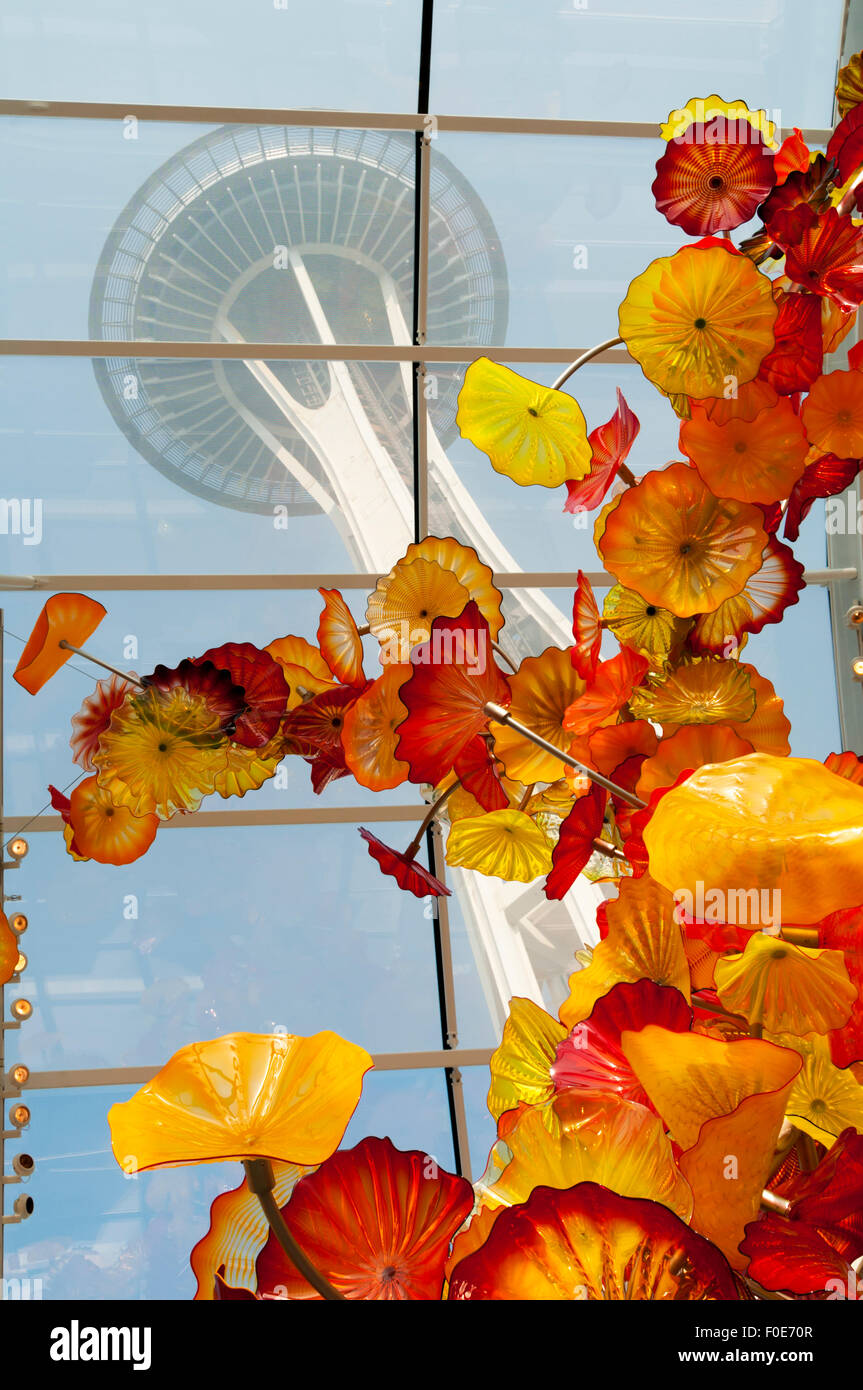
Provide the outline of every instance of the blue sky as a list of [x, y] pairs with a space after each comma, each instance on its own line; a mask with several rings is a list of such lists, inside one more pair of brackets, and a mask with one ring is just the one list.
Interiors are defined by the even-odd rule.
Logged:
[[[163, 833], [146, 859], [123, 870], [73, 865], [55, 836], [37, 835], [14, 884], [31, 919], [26, 983], [38, 1009], [10, 1046], [33, 1070], [159, 1063], [187, 1040], [240, 1028], [335, 1029], [376, 1051], [436, 1047], [440, 1033], [430, 924], [416, 902], [391, 889], [368, 858], [353, 825]], [[841, 5], [773, 0], [648, 4], [441, 0], [436, 11], [431, 109], [458, 113], [658, 121], [692, 95], [716, 92], [779, 112], [784, 125], [828, 125]], [[412, 0], [175, 1], [127, 10], [110, 3], [4, 0], [0, 80], [6, 97], [134, 102], [413, 110], [420, 5]], [[2, 358], [0, 376], [4, 494], [43, 498], [45, 535], [37, 548], [0, 536], [3, 573], [193, 573], [332, 572], [351, 568], [338, 534], [323, 517], [294, 518], [284, 533], [270, 519], [222, 509], [180, 490], [139, 458], [113, 424], [86, 360]], [[444, 134], [434, 148], [471, 180], [498, 228], [510, 280], [509, 344], [583, 347], [616, 331], [616, 309], [631, 275], [679, 243], [651, 203], [654, 142]], [[105, 1111], [123, 1093], [105, 1090], [33, 1093], [27, 1145], [37, 1157], [36, 1216], [5, 1234], [11, 1272], [27, 1269], [45, 1279], [45, 1297], [189, 1297], [188, 1249], [205, 1229], [208, 1201], [239, 1178], [232, 1165], [124, 1179], [108, 1153]], [[141, 182], [205, 127], [142, 123], [133, 142], [113, 123], [14, 118], [0, 124], [4, 336], [86, 337], [90, 279], [107, 233]], [[141, 672], [231, 639], [264, 642], [290, 631], [315, 637], [317, 593], [227, 593], [102, 595], [110, 611], [93, 645], [120, 665], [125, 638], [137, 638]], [[814, 589], [746, 651], [785, 698], [796, 753], [820, 757], [839, 746], [829, 622], [825, 592]], [[21, 645], [9, 636], [5, 662], [5, 813], [24, 816], [41, 809], [46, 783], [72, 779], [67, 722], [91, 684], [71, 664], [33, 701], [8, 679]], [[449, 456], [522, 568], [570, 572], [595, 565], [592, 538], [562, 515], [562, 495], [519, 491], [460, 441]], [[437, 1073], [373, 1075], [348, 1138], [378, 1132], [452, 1162], [444, 1081]], [[643, 424], [631, 461], [637, 473], [676, 457], [676, 418], [636, 368], [591, 367], [579, 374], [577, 394], [592, 427], [610, 416], [619, 383]], [[454, 945], [462, 1044], [495, 1044], [476, 970], [456, 911]], [[465, 1072], [474, 1169], [480, 1172], [492, 1130], [484, 1111], [485, 1071]], [[305, 807], [314, 803], [303, 768], [290, 767], [286, 786], [256, 794], [255, 807]], [[6, 627], [26, 637], [41, 604], [31, 594], [4, 594]], [[796, 550], [806, 564], [824, 564], [824, 532], [816, 509]], [[360, 804], [362, 790], [344, 780], [324, 794], [331, 805]], [[574, 269], [573, 247], [587, 247], [587, 269]], [[410, 794], [398, 791], [378, 800], [404, 805]], [[548, 365], [534, 375], [550, 382], [559, 369]], [[408, 839], [402, 824], [383, 838]]]

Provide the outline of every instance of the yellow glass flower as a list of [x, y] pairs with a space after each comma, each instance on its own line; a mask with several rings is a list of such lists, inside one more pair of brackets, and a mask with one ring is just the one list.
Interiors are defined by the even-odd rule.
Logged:
[[687, 623], [667, 610], [649, 602], [638, 593], [617, 583], [608, 591], [603, 606], [603, 620], [621, 644], [629, 646], [647, 656], [653, 669], [665, 667], [672, 648], [685, 635]]
[[390, 575], [380, 580], [368, 603], [366, 617], [372, 634], [378, 638], [382, 664], [403, 664], [409, 661], [411, 649], [428, 640], [434, 620], [440, 616], [458, 617], [470, 599], [468, 591], [449, 570], [434, 561], [419, 558], [412, 561], [400, 561]]
[[791, 1121], [818, 1142], [830, 1148], [838, 1135], [849, 1126], [863, 1133], [863, 1087], [849, 1069], [839, 1069], [831, 1062], [828, 1042], [819, 1039], [807, 1044], [796, 1044], [803, 1058], [803, 1064], [787, 1102], [786, 1113]]
[[[562, 727], [567, 708], [586, 691], [586, 684], [573, 668], [570, 649], [549, 647], [540, 656], [524, 658], [516, 673], [508, 677], [512, 698], [510, 714], [556, 747], [567, 752], [573, 737]], [[494, 726], [495, 752], [504, 765], [508, 777], [527, 785], [533, 782], [556, 782], [564, 776], [565, 764], [506, 726]]]
[[245, 747], [230, 741], [227, 746], [225, 767], [215, 776], [214, 791], [223, 798], [234, 796], [243, 797], [248, 791], [257, 790], [268, 780], [274, 777], [285, 754], [285, 739], [280, 731], [262, 747]]
[[450, 866], [466, 868], [507, 881], [532, 882], [550, 871], [553, 845], [539, 826], [526, 814], [516, 809], [502, 809], [479, 817], [460, 820], [451, 826], [446, 847], [446, 861]]
[[[429, 536], [421, 542], [409, 545], [405, 554], [387, 575], [379, 579], [375, 590], [369, 598], [366, 616], [371, 631], [381, 643], [381, 661], [408, 660], [409, 653], [399, 656], [405, 645], [405, 636], [409, 648], [428, 638], [434, 618], [441, 616], [457, 617], [472, 598], [488, 623], [492, 640], [496, 640], [504, 622], [501, 610], [502, 594], [495, 586], [491, 569], [480, 561], [476, 551], [452, 538]], [[411, 630], [416, 632], [416, 640], [411, 640]]]
[[521, 486], [536, 484], [551, 488], [558, 487], [568, 480], [579, 480], [589, 472], [592, 455], [584, 416], [577, 402], [568, 394], [541, 386], [486, 358], [480, 358], [468, 367], [460, 394], [456, 420], [462, 435], [488, 456], [495, 470], [509, 477]]
[[477, 1185], [483, 1199], [504, 1207], [524, 1203], [536, 1186], [567, 1190], [581, 1182], [594, 1182], [622, 1196], [644, 1198], [661, 1203], [686, 1221], [692, 1213], [692, 1193], [675, 1165], [670, 1142], [658, 1117], [642, 1105], [619, 1097], [570, 1091], [560, 1093], [542, 1107], [534, 1106], [522, 1113], [504, 1139], [512, 1157], [490, 1186]]
[[559, 1043], [567, 1036], [567, 1029], [532, 1000], [515, 997], [510, 1001], [508, 1017], [504, 1026], [501, 1043], [490, 1059], [491, 1084], [487, 1099], [488, 1109], [494, 1119], [524, 1102], [532, 1106], [541, 1104], [552, 1097], [555, 1089], [550, 1073]]
[[633, 358], [639, 363], [646, 377], [667, 393], [681, 392], [696, 399], [722, 396], [730, 377], [740, 385], [752, 380], [774, 343], [773, 327], [778, 313], [770, 281], [746, 256], [736, 255], [720, 246], [685, 246], [670, 257], [657, 258], [631, 284], [619, 311], [619, 332]]
[[673, 139], [684, 139], [688, 129], [695, 124], [706, 125], [716, 122], [716, 134], [726, 134], [731, 138], [736, 130], [738, 140], [742, 137], [741, 126], [742, 121], [761, 133], [765, 143], [774, 150], [778, 148], [774, 123], [770, 121], [764, 109], [750, 110], [742, 98], [728, 103], [714, 93], [705, 98], [691, 98], [684, 107], [671, 111], [667, 120], [661, 127], [662, 138], [667, 142]]
[[674, 986], [690, 1000], [690, 976], [680, 927], [675, 919], [675, 904], [671, 894], [646, 874], [638, 878], [621, 880], [618, 898], [609, 901], [607, 908], [608, 934], [593, 950], [590, 964], [569, 976], [570, 995], [558, 1011], [561, 1021], [568, 1030], [589, 1016], [597, 999], [605, 995], [617, 983], [651, 979], [657, 984]]
[[851, 57], [846, 65], [839, 70], [836, 87], [837, 108], [841, 117], [845, 117], [853, 107], [863, 102], [863, 53], [856, 53]]
[[849, 979], [842, 951], [802, 948], [761, 932], [754, 932], [742, 953], [725, 956], [716, 964], [715, 981], [719, 999], [728, 1012], [745, 1017], [750, 1024], [761, 1025], [772, 1033], [786, 1033], [801, 1037], [840, 1027], [848, 1020], [857, 996], [857, 988]]
[[697, 892], [697, 885], [729, 893], [780, 890], [782, 921], [805, 924], [816, 922], [830, 913], [863, 902], [863, 788], [837, 776], [813, 760], [754, 753], [742, 758], [704, 767], [661, 799], [643, 833], [652, 876], [671, 891]]
[[320, 1164], [337, 1148], [360, 1097], [363, 1076], [374, 1064], [365, 1050], [326, 1030], [308, 1037], [238, 1033], [181, 1048], [152, 1080], [126, 1102], [113, 1105], [108, 1113], [114, 1156], [128, 1171], [256, 1157], [306, 1165]]
[[647, 718], [663, 725], [734, 723], [748, 720], [755, 711], [756, 701], [747, 670], [737, 662], [718, 658], [696, 658], [680, 666], [666, 677], [653, 680], [649, 686], [637, 688], [630, 699], [630, 707], [635, 716]]
[[665, 608], [681, 618], [711, 611], [740, 590], [760, 567], [767, 540], [760, 507], [714, 496], [694, 469], [676, 462], [665, 469], [653, 471], [621, 497], [615, 509], [609, 514], [598, 546], [606, 566], [625, 587], [636, 590], [648, 603]]
[[226, 769], [228, 740], [220, 725], [219, 716], [209, 710], [206, 700], [177, 686], [165, 694], [154, 687], [127, 698], [113, 713], [108, 729], [100, 736], [98, 748], [91, 761], [98, 770], [98, 781], [116, 804], [126, 806], [136, 817], [154, 812], [165, 820], [178, 811], [197, 811], [204, 796], [213, 792], [218, 774]]

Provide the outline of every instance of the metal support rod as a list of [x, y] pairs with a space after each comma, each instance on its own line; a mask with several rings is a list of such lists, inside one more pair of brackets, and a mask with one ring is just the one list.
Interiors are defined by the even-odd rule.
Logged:
[[141, 688], [146, 688], [145, 682], [130, 673], [125, 672], [80, 648], [76, 647], [64, 639], [61, 639], [58, 644], [61, 648], [75, 653], [94, 664], [99, 666], [111, 672], [127, 682], [137, 685]]
[[619, 786], [595, 770], [586, 766], [512, 717], [507, 710], [493, 702], [488, 702], [483, 706], [485, 714], [493, 721], [507, 726], [520, 735], [578, 772], [634, 808], [643, 809], [648, 804], [633, 793]]
[[568, 379], [582, 366], [609, 350], [623, 343], [622, 337], [617, 336], [603, 342], [584, 352], [576, 358], [556, 380], [551, 388], [558, 391]]
[[275, 1182], [272, 1166], [269, 1159], [243, 1159], [249, 1189], [257, 1196], [270, 1228], [290, 1262], [307, 1281], [327, 1301], [345, 1301], [345, 1295], [338, 1291], [307, 1257], [291, 1233], [272, 1194]]

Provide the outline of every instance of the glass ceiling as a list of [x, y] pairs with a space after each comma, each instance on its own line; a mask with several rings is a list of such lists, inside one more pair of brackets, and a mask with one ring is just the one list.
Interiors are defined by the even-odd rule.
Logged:
[[[454, 430], [455, 394], [467, 363], [483, 349], [548, 384], [578, 351], [611, 336], [628, 279], [680, 243], [650, 196], [657, 122], [694, 93], [746, 97], [786, 127], [828, 128], [844, 7], [840, 0], [730, 0], [726, 3], [436, 0], [427, 109], [441, 117], [506, 118], [506, 129], [442, 127], [430, 142], [427, 284], [417, 265], [416, 123], [422, 6], [419, 0], [294, 0], [251, 8], [235, 0], [174, 0], [127, 12], [104, 0], [6, 0], [2, 14], [0, 406], [4, 494], [40, 499], [40, 535], [2, 534], [4, 838], [27, 822], [31, 854], [6, 883], [30, 918], [27, 971], [5, 1000], [27, 994], [35, 1016], [7, 1038], [7, 1060], [30, 1066], [35, 1216], [5, 1230], [5, 1274], [43, 1278], [45, 1298], [188, 1298], [195, 1289], [187, 1252], [206, 1229], [209, 1201], [240, 1179], [227, 1165], [126, 1178], [111, 1158], [105, 1113], [184, 1043], [230, 1031], [335, 1029], [379, 1056], [345, 1143], [375, 1132], [478, 1175], [495, 1133], [485, 1110], [488, 1059], [513, 992], [558, 1007], [575, 938], [592, 943], [598, 890], [582, 880], [562, 904], [547, 904], [540, 890], [447, 870], [454, 892], [447, 919], [391, 888], [367, 856], [356, 826], [378, 820], [383, 838], [399, 844], [423, 814], [409, 787], [371, 797], [349, 778], [314, 796], [301, 760], [289, 760], [263, 791], [173, 823], [144, 861], [113, 871], [68, 859], [44, 789], [73, 781], [68, 722], [94, 678], [75, 660], [34, 701], [10, 677], [48, 588], [85, 588], [109, 608], [94, 644], [107, 661], [142, 671], [231, 639], [264, 643], [289, 632], [315, 637], [322, 584], [338, 582], [359, 621], [375, 580], [419, 533], [450, 534], [475, 546], [500, 577], [510, 650], [523, 653], [565, 640], [575, 570], [597, 565], [591, 532], [561, 512], [561, 496], [524, 497]], [[794, 752], [820, 758], [841, 745], [828, 589], [813, 583], [782, 623], [755, 638], [759, 666], [784, 695]], [[591, 425], [610, 417], [619, 384], [642, 424], [630, 462], [636, 475], [677, 454], [674, 416], [621, 352], [580, 372], [578, 397]], [[827, 565], [823, 518], [815, 507], [795, 551], [811, 572]], [[530, 119], [588, 122], [570, 134], [530, 130]], [[402, 115], [402, 129], [364, 129], [367, 113]], [[230, 361], [206, 345], [246, 344], [246, 356]], [[78, 104], [37, 116], [26, 101]], [[257, 344], [290, 346], [294, 354], [253, 356]], [[426, 348], [411, 349], [418, 315], [425, 318]], [[441, 1047], [456, 1049], [456, 1069], [441, 1067]], [[150, 356], [147, 340], [170, 345], [171, 356]], [[126, 344], [110, 358], [100, 339]], [[414, 446], [424, 430], [428, 467]]]

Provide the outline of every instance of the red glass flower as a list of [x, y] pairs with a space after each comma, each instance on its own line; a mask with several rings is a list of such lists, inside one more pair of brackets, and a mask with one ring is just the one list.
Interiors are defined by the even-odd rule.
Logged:
[[[452, 1237], [472, 1209], [475, 1195], [468, 1181], [440, 1169], [433, 1157], [417, 1151], [401, 1152], [388, 1139], [366, 1138], [353, 1149], [338, 1151], [314, 1172], [300, 1179], [281, 1215], [303, 1251], [345, 1297], [351, 1300], [439, 1300], [443, 1292], [446, 1258]], [[319, 1297], [289, 1261], [272, 1233], [256, 1262], [258, 1296], [277, 1295], [291, 1299], [314, 1299]]]
[[439, 617], [433, 622], [429, 641], [411, 651], [412, 674], [399, 689], [399, 698], [410, 713], [399, 727], [396, 756], [410, 765], [410, 781], [438, 785], [448, 774], [473, 737], [488, 727], [488, 717], [483, 708], [488, 701], [507, 707], [511, 701], [510, 686], [494, 662], [488, 625], [476, 602], [471, 600], [458, 618]]
[[361, 827], [359, 832], [369, 846], [369, 852], [379, 865], [383, 873], [395, 878], [399, 887], [414, 894], [418, 898], [429, 896], [451, 896], [451, 890], [442, 883], [412, 857], [405, 853], [400, 853], [390, 848], [365, 828]]
[[747, 125], [742, 135], [719, 142], [707, 142], [705, 125], [696, 123], [687, 133], [687, 141], [670, 140], [656, 166], [657, 176], [652, 186], [657, 208], [672, 225], [679, 226], [690, 235], [705, 236], [721, 230], [731, 230], [748, 221], [773, 187], [776, 175], [772, 153], [766, 145], [761, 132]]
[[230, 643], [209, 650], [194, 661], [198, 665], [210, 660], [216, 668], [227, 670], [235, 684], [244, 688], [245, 710], [237, 718], [232, 736], [233, 741], [245, 747], [261, 747], [274, 736], [286, 711], [290, 690], [280, 665], [268, 652], [259, 649], [251, 643]]

